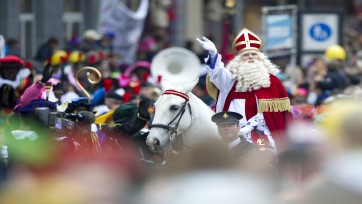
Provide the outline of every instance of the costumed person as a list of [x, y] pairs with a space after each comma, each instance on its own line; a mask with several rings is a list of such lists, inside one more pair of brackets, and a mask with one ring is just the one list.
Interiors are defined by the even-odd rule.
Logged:
[[65, 67], [67, 64], [68, 58], [69, 56], [67, 52], [63, 50], [56, 50], [50, 59], [51, 65], [52, 66], [54, 70], [53, 73], [53, 77], [62, 80], [68, 80], [68, 76], [66, 75], [69, 74], [65, 72]]
[[218, 52], [214, 43], [205, 37], [201, 40], [197, 39], [203, 49], [207, 51], [209, 55], [207, 60], [209, 80], [207, 78], [209, 94], [217, 99], [216, 108], [216, 112], [229, 111], [236, 112], [244, 116], [240, 121], [240, 130], [239, 134], [243, 135], [248, 141], [260, 146], [260, 148], [272, 148], [275, 150], [285, 142], [284, 133], [287, 118], [291, 109], [290, 100], [287, 93], [280, 80], [275, 76], [279, 71], [278, 67], [270, 62], [264, 54], [260, 52], [262, 46], [262, 42], [259, 37], [244, 27], [234, 40], [232, 45], [238, 54], [225, 66], [221, 60], [221, 56]]
[[[137, 108], [137, 104], [131, 102], [131, 103], [124, 104], [115, 109], [114, 114], [113, 112], [114, 129], [118, 132], [124, 132], [122, 133], [129, 135], [127, 136], [132, 136], [133, 135], [146, 126], [147, 123], [150, 119], [150, 114], [148, 110], [149, 106], [149, 100], [147, 99], [142, 99], [139, 103]], [[130, 121], [134, 121], [131, 124]]]
[[0, 108], [1, 112], [6, 114], [11, 113], [18, 100], [21, 96], [26, 88], [30, 86], [32, 82], [32, 78], [31, 71], [25, 67], [24, 61], [20, 58], [16, 56], [9, 55], [4, 57], [0, 59], [0, 98], [1, 96], [0, 104]]
[[79, 113], [81, 111], [86, 111], [91, 112], [91, 103], [88, 99], [87, 97], [79, 97], [70, 101], [68, 101], [67, 108], [65, 110], [66, 113]]
[[52, 66], [51, 68], [51, 63], [47, 63], [44, 68], [43, 71], [42, 79], [32, 85], [25, 90], [24, 93], [20, 99], [20, 102], [15, 106], [14, 111], [16, 111], [30, 103], [32, 101], [38, 99], [44, 99], [48, 101], [56, 103], [58, 110], [61, 109], [61, 100], [60, 100], [63, 93], [62, 85], [58, 79], [52, 78], [53, 70]]
[[[106, 141], [101, 141], [102, 147], [105, 151], [115, 149], [122, 149], [121, 141], [125, 140], [131, 140], [137, 146], [140, 152], [140, 156], [142, 160], [148, 160], [148, 157], [151, 153], [148, 148], [145, 142], [148, 132], [141, 131], [147, 124], [150, 119], [149, 106], [149, 99], [142, 99], [139, 103], [137, 108], [137, 104], [132, 102], [120, 105], [111, 115], [106, 114], [98, 117], [96, 122], [102, 131], [106, 136]], [[110, 122], [109, 118], [114, 119]], [[104, 122], [108, 122], [108, 124], [104, 124]]]

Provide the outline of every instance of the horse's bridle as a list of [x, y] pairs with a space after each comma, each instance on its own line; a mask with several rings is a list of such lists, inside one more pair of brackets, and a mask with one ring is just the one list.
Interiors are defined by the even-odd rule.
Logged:
[[[185, 113], [186, 107], [187, 105], [189, 108], [190, 116], [192, 116], [191, 105], [190, 107], [189, 99], [188, 95], [185, 94], [175, 90], [165, 90], [162, 95], [167, 94], [175, 95], [185, 99], [185, 101], [182, 105], [179, 111], [176, 115], [167, 125], [163, 124], [151, 124], [149, 127], [149, 129], [156, 128], [161, 128], [166, 129], [169, 135], [170, 146], [172, 146], [172, 142], [176, 142], [177, 140], [184, 139], [181, 137], [177, 137], [178, 135], [182, 135], [177, 129], [179, 125], [181, 119], [184, 113]], [[182, 140], [183, 146], [187, 147], [184, 143]], [[176, 120], [176, 122], [173, 127], [172, 125]]]

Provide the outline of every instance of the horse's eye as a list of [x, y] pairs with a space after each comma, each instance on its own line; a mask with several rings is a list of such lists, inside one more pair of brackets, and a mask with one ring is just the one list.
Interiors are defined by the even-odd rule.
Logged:
[[179, 106], [175, 105], [172, 105], [170, 108], [171, 111], [175, 111], [179, 109]]

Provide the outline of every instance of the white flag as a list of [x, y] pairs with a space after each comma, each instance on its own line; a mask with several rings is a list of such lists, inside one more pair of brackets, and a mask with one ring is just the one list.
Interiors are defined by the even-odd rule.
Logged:
[[100, 12], [99, 29], [98, 29], [101, 34], [103, 34], [107, 32], [111, 32], [115, 33], [115, 37], [113, 41], [114, 48], [114, 52], [122, 57], [122, 62], [129, 64], [133, 64], [135, 62], [135, 58], [139, 40], [143, 30], [144, 22], [145, 18], [147, 15], [149, 4], [149, 0], [141, 0], [140, 6], [135, 12], [131, 10], [122, 2], [118, 0], [102, 0], [101, 3]]

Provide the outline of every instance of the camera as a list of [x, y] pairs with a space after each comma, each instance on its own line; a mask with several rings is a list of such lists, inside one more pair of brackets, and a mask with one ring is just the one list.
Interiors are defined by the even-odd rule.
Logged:
[[81, 111], [78, 113], [69, 113], [53, 111], [50, 111], [48, 107], [39, 107], [35, 109], [35, 114], [37, 119], [38, 118], [41, 122], [41, 123], [49, 127], [54, 127], [59, 130], [64, 129], [71, 130], [73, 129], [75, 124], [89, 124], [89, 125], [95, 122], [95, 116], [92, 112], [86, 111]]
[[64, 129], [70, 130], [74, 128], [74, 121], [75, 116], [69, 116], [69, 114], [61, 112], [54, 111], [50, 111], [48, 107], [39, 107], [35, 109], [35, 114], [36, 118], [38, 118], [42, 124], [47, 126], [51, 128], [55, 127], [54, 128], [59, 130]]

